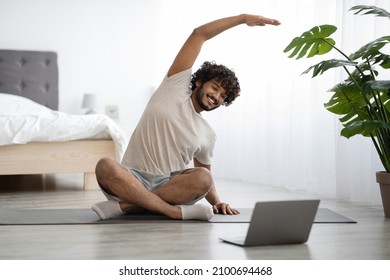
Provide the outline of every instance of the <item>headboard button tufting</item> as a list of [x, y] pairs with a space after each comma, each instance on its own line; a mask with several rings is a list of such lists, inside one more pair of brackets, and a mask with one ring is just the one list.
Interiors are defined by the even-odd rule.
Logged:
[[20, 66], [23, 67], [27, 62], [28, 61], [24, 58], [21, 58], [19, 61]]
[[49, 83], [45, 83], [43, 87], [44, 87], [45, 94], [46, 93], [49, 91], [50, 87]]
[[58, 102], [59, 98], [58, 93], [58, 73], [57, 56], [56, 52], [44, 51], [3, 50], [0, 50], [0, 58], [2, 63], [0, 63], [0, 70], [1, 92], [19, 95], [30, 99], [40, 104], [45, 105], [51, 109], [58, 110]]
[[23, 92], [26, 87], [26, 83], [23, 81], [21, 81], [18, 86], [19, 91], [22, 92]]
[[49, 66], [50, 62], [51, 62], [49, 58], [47, 58], [44, 60], [44, 64], [46, 67]]

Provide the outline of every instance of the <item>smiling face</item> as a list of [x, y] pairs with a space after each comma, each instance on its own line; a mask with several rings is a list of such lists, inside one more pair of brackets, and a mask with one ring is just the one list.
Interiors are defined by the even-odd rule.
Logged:
[[202, 84], [201, 82], [196, 82], [196, 87], [193, 91], [191, 97], [196, 111], [199, 113], [202, 111], [210, 111], [215, 109], [222, 105], [225, 101], [227, 97], [226, 90], [222, 86], [220, 82], [215, 79], [212, 79]]

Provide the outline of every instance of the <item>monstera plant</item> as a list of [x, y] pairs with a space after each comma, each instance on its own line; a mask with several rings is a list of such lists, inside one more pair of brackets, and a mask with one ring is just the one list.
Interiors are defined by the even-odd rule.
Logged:
[[[370, 137], [374, 145], [385, 170], [384, 172], [377, 172], [377, 180], [381, 186], [381, 192], [385, 215], [388, 219], [390, 215], [390, 194], [386, 193], [390, 188], [390, 80], [381, 80], [381, 76], [390, 69], [390, 56], [384, 50], [386, 45], [390, 43], [390, 35], [378, 38], [366, 44], [353, 53], [348, 55], [338, 48], [334, 39], [330, 37], [338, 28], [332, 25], [320, 25], [315, 27], [292, 40], [284, 50], [292, 58], [300, 59], [304, 57], [309, 58], [335, 51], [340, 58], [321, 61], [307, 69], [303, 74], [312, 73], [312, 78], [320, 75], [331, 69], [342, 69], [346, 74], [346, 79], [335, 85], [329, 90], [333, 94], [328, 102], [324, 104], [325, 108], [331, 112], [338, 115], [343, 127], [341, 135], [348, 138], [358, 134], [366, 137]], [[359, 5], [351, 8], [356, 14], [371, 15], [387, 18], [384, 24], [390, 24], [390, 13], [383, 9], [373, 6]], [[381, 180], [387, 181], [387, 186], [382, 186]]]

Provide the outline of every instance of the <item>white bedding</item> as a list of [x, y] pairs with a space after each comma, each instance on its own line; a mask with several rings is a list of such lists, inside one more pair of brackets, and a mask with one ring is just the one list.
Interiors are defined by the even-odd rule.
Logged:
[[23, 97], [7, 94], [0, 93], [0, 145], [23, 144], [30, 142], [42, 142], [65, 141], [88, 139], [113, 139], [117, 149], [117, 159], [121, 160], [125, 150], [127, 143], [125, 135], [118, 127], [114, 121], [107, 116], [101, 114], [89, 115], [74, 115], [52, 110]]

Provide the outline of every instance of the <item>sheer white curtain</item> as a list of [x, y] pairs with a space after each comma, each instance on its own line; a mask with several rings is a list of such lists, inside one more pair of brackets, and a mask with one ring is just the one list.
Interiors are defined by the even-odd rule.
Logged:
[[[319, 58], [298, 60], [288, 59], [283, 50], [292, 39], [314, 26], [326, 23], [336, 25], [338, 29], [335, 39], [339, 47], [349, 54], [365, 43], [372, 40], [381, 34], [390, 35], [390, 24], [387, 19], [370, 16], [353, 15], [348, 9], [357, 4], [375, 5], [390, 10], [390, 4], [388, 0], [374, 1], [347, 1], [331, 0], [317, 1], [305, 0], [287, 1], [272, 1], [228, 1], [227, 7], [233, 7], [239, 3], [245, 3], [248, 12], [258, 8], [263, 15], [276, 17], [282, 21], [281, 27], [267, 27], [260, 31], [241, 29], [233, 31], [208, 49], [211, 59], [218, 50], [216, 61], [231, 66], [236, 71], [242, 86], [242, 94], [233, 106], [205, 114], [217, 131], [218, 137], [213, 166], [213, 172], [217, 178], [226, 178], [317, 193], [323, 196], [335, 197], [374, 205], [381, 204], [378, 185], [375, 181], [375, 172], [383, 169], [369, 138], [357, 137], [348, 140], [339, 136], [340, 126], [338, 119], [322, 106], [332, 96], [327, 91], [343, 77], [341, 72], [330, 72], [313, 79], [308, 75], [300, 75], [305, 69], [323, 59], [336, 57], [336, 52]], [[223, 42], [232, 44], [232, 36], [236, 36], [233, 54], [231, 45], [225, 49], [215, 47]]]

